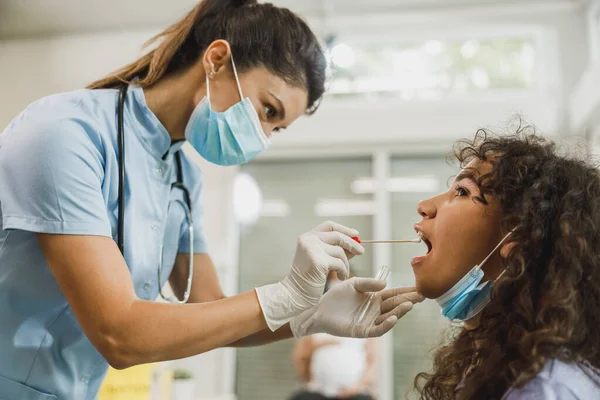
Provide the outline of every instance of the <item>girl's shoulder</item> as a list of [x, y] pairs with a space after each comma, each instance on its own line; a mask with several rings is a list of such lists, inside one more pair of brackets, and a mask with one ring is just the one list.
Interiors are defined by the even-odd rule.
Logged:
[[553, 359], [548, 361], [538, 375], [521, 388], [513, 388], [508, 391], [504, 398], [506, 400], [526, 399], [535, 400], [575, 400], [600, 399], [600, 370], [592, 366], [587, 362], [573, 363], [567, 363], [557, 359]]

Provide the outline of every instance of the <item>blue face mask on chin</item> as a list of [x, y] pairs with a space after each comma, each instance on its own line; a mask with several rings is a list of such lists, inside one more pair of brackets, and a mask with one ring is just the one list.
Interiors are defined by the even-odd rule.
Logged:
[[185, 137], [199, 154], [208, 161], [221, 166], [239, 165], [248, 162], [270, 146], [270, 141], [263, 131], [258, 114], [249, 98], [243, 96], [235, 65], [232, 56], [231, 61], [241, 100], [223, 112], [216, 112], [212, 110], [210, 102], [210, 91], [208, 74], [206, 78], [207, 95], [195, 108], [185, 129]]
[[[514, 231], [514, 229], [508, 233], [484, 260], [481, 264], [474, 266], [468, 273], [443, 295], [436, 299], [441, 308], [442, 315], [452, 321], [465, 321], [471, 319], [482, 311], [489, 303], [492, 289], [495, 281], [489, 281], [480, 283], [484, 276], [484, 273], [481, 267], [498, 249], [504, 242]], [[500, 278], [505, 271], [504, 270], [496, 280]]]

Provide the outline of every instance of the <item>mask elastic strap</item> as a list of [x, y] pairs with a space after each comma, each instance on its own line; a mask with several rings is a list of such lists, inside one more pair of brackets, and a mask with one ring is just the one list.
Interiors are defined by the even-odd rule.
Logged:
[[[239, 80], [236, 67], [234, 61], [233, 56], [231, 56], [232, 67], [236, 82], [240, 96], [240, 100], [243, 100], [243, 94]], [[209, 78], [209, 74], [206, 74], [206, 95], [209, 102], [210, 102], [210, 91]]]
[[487, 262], [490, 257], [495, 253], [506, 240], [516, 229], [515, 227], [514, 229], [509, 232], [498, 244], [489, 254], [479, 265], [480, 267]]
[[209, 78], [209, 74], [206, 74], [206, 96], [210, 105], [210, 91]]
[[504, 269], [499, 276], [494, 279], [494, 281], [497, 281], [503, 276], [507, 269]]
[[233, 57], [233, 55], [231, 55], [231, 59], [232, 67], [236, 81], [236, 82], [240, 96], [240, 100], [243, 100], [243, 95], [237, 72], [237, 71]]

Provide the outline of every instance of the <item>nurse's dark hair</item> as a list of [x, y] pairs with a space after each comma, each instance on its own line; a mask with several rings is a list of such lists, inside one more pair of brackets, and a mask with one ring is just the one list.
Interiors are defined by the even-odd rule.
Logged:
[[161, 79], [183, 71], [195, 64], [212, 42], [221, 39], [228, 41], [239, 72], [243, 72], [255, 67], [263, 67], [280, 77], [289, 83], [306, 89], [308, 93], [308, 104], [307, 113], [312, 114], [318, 106], [325, 90], [326, 69], [327, 63], [323, 50], [314, 34], [303, 20], [288, 9], [280, 8], [268, 3], [258, 4], [256, 0], [203, 0], [181, 20], [147, 42], [145, 46], [157, 46], [134, 62], [118, 70], [107, 77], [88, 85], [89, 89], [118, 88], [138, 78], [137, 85], [144, 87], [150, 87]]
[[457, 145], [455, 155], [463, 167], [473, 159], [491, 163], [491, 171], [481, 176], [474, 176], [484, 200], [478, 200], [485, 208], [485, 198], [498, 204], [501, 215], [501, 235], [516, 227], [500, 254], [507, 270], [493, 288], [491, 301], [482, 314], [480, 324], [473, 330], [460, 329], [435, 353], [432, 372], [419, 374], [414, 382], [421, 399], [500, 399], [509, 388], [523, 386], [539, 373], [548, 360], [557, 359], [567, 363], [576, 362], [600, 368], [600, 172], [587, 156], [562, 153], [554, 143], [537, 135], [533, 127], [520, 124], [515, 134], [497, 135], [481, 129], [473, 139]]

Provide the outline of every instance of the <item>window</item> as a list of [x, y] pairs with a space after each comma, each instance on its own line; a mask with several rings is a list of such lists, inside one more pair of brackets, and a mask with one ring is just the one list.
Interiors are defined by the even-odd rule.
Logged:
[[[414, 379], [418, 373], [430, 371], [434, 351], [441, 342], [443, 335], [447, 330], [449, 323], [440, 313], [440, 309], [435, 301], [428, 300], [416, 306], [414, 312], [409, 313], [399, 321], [393, 332], [393, 357], [394, 373], [393, 377], [394, 399], [416, 398], [414, 390]], [[416, 211], [416, 206], [419, 201], [444, 191], [450, 178], [457, 173], [458, 169], [448, 165], [443, 157], [406, 158], [392, 158], [391, 171], [392, 179], [411, 177], [425, 177], [429, 180], [435, 180], [438, 184], [425, 187], [419, 191], [405, 191], [392, 193], [391, 207], [392, 225], [392, 238], [414, 237], [413, 224], [421, 219]], [[414, 275], [409, 261], [413, 256], [423, 255], [426, 251], [423, 245], [412, 245], [392, 246], [392, 263], [395, 267], [392, 277], [392, 285], [397, 286], [407, 286], [414, 285]]]
[[[355, 194], [350, 187], [357, 178], [371, 176], [371, 161], [367, 159], [352, 159], [350, 160], [322, 161], [317, 160], [273, 162], [252, 162], [242, 167], [242, 171], [255, 179], [262, 193], [262, 216], [255, 223], [243, 227], [241, 232], [239, 273], [240, 293], [262, 285], [279, 281], [288, 273], [294, 252], [297, 236], [329, 218], [340, 223], [357, 228], [365, 238], [372, 236], [372, 194]], [[294, 340], [288, 340], [266, 346], [238, 350], [236, 366], [236, 391], [239, 399], [250, 400], [279, 400], [289, 398], [295, 388], [299, 388], [291, 362]], [[351, 259], [351, 267], [357, 276], [372, 276], [372, 260], [367, 256]]]
[[599, 54], [598, 58], [600, 59], [600, 3], [596, 8], [595, 15], [593, 19], [594, 26], [593, 26], [595, 37], [595, 47], [596, 45], [595, 54]]
[[535, 50], [533, 38], [521, 37], [480, 40], [435, 40], [407, 43], [338, 43], [331, 46], [330, 54], [333, 70], [333, 75], [329, 92], [333, 97], [351, 98], [355, 97], [372, 99], [389, 98], [399, 98], [404, 100], [423, 99], [437, 99], [448, 95], [467, 94], [491, 90], [515, 89], [520, 90], [532, 88], [535, 82]]

